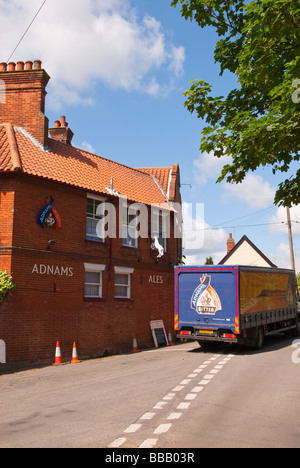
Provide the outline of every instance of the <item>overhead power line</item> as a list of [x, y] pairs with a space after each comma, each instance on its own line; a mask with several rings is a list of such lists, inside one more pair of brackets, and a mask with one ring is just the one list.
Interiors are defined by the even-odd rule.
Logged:
[[24, 33], [13, 51], [10, 56], [7, 60], [8, 63], [12, 57], [17, 49], [21, 43], [32, 25], [42, 9], [45, 4], [47, 0], [44, 0], [42, 4], [29, 25]]
[[232, 229], [246, 227], [254, 227], [271, 225], [275, 225], [284, 224], [285, 222], [283, 221], [281, 222], [265, 223], [253, 224], [249, 224], [233, 226], [222, 226], [214, 227], [199, 229], [199, 231], [212, 231], [220, 229]]

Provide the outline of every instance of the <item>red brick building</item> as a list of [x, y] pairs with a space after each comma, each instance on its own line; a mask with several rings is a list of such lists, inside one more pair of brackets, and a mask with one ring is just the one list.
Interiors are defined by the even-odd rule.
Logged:
[[[138, 169], [131, 168], [72, 146], [73, 133], [63, 117], [49, 129], [45, 109], [46, 88], [49, 77], [39, 61], [33, 62], [0, 63], [0, 81], [2, 88], [0, 103], [0, 270], [7, 270], [12, 276], [17, 288], [0, 304], [0, 341], [5, 350], [5, 365], [54, 362], [55, 342], [59, 340], [64, 361], [69, 361], [72, 351], [72, 344], [75, 340], [80, 358], [101, 356], [106, 352], [117, 352], [131, 349], [135, 333], [140, 349], [154, 345], [149, 321], [163, 319], [166, 329], [173, 328], [173, 265], [181, 261], [182, 251], [181, 238], [173, 231], [180, 228], [177, 213], [181, 203], [179, 168], [177, 164], [170, 167]], [[154, 235], [164, 249], [162, 257], [153, 247]], [[141, 208], [141, 203], [145, 207], [144, 218], [140, 218]]]

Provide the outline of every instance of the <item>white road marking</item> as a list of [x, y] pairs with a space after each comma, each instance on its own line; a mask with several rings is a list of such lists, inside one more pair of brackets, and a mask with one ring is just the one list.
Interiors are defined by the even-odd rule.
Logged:
[[190, 383], [191, 381], [191, 379], [187, 379], [183, 380], [180, 384], [181, 385], [186, 385]]
[[194, 400], [197, 396], [197, 394], [195, 393], [190, 393], [186, 395], [185, 400]]
[[177, 407], [178, 410], [183, 409], [188, 409], [191, 404], [192, 403], [185, 402], [181, 402]]
[[166, 401], [161, 401], [157, 403], [153, 408], [154, 409], [163, 409], [164, 406], [168, 404], [167, 403]]
[[138, 447], [141, 448], [152, 448], [156, 446], [158, 439], [147, 439]]
[[171, 413], [167, 418], [167, 420], [174, 420], [179, 419], [182, 415], [182, 413]]
[[204, 380], [210, 380], [214, 378], [214, 375], [207, 374], [204, 378]]
[[193, 393], [200, 393], [203, 389], [203, 387], [201, 386], [197, 386], [195, 387], [190, 391]]
[[144, 420], [150, 420], [154, 417], [156, 413], [153, 413], [150, 412], [146, 413], [139, 419]]
[[126, 442], [126, 438], [121, 438], [117, 439], [107, 446], [110, 448], [117, 448], [124, 444]]
[[171, 423], [169, 424], [162, 424], [157, 427], [154, 432], [154, 434], [162, 434], [168, 432], [172, 425]]
[[137, 431], [142, 425], [143, 424], [133, 424], [129, 426], [124, 432], [125, 433], [133, 433]]
[[163, 400], [171, 400], [175, 397], [175, 393], [171, 393], [167, 394], [164, 398], [163, 396]]
[[171, 391], [173, 392], [177, 392], [181, 391], [184, 387], [185, 386], [180, 386], [180, 385], [176, 387]]

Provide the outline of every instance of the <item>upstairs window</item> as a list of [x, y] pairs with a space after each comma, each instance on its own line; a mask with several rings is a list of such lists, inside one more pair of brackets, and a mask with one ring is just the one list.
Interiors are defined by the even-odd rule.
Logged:
[[152, 238], [157, 237], [159, 244], [163, 247], [165, 252], [167, 251], [167, 238], [170, 230], [169, 221], [169, 217], [167, 214], [163, 214], [160, 212], [154, 210], [154, 212], [152, 212]]
[[101, 213], [101, 206], [104, 202], [104, 199], [88, 196], [87, 201], [86, 226], [86, 239], [89, 240], [101, 242], [104, 242], [104, 227], [102, 221], [104, 217]]
[[137, 248], [138, 246], [138, 218], [136, 209], [133, 209], [127, 206], [124, 206], [122, 215], [122, 245], [125, 246]]

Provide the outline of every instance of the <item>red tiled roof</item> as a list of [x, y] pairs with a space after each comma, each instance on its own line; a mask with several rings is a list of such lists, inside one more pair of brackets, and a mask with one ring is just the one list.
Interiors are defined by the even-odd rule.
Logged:
[[145, 173], [153, 176], [157, 180], [164, 192], [167, 197], [169, 193], [169, 192], [172, 173], [172, 167], [150, 167], [146, 168], [139, 168], [137, 169]]
[[8, 171], [13, 170], [13, 167], [11, 159], [9, 143], [5, 128], [4, 126], [0, 126], [0, 170], [3, 170]]
[[[172, 168], [157, 168], [140, 170], [131, 168], [72, 146], [50, 139], [48, 141], [48, 150], [44, 150], [27, 132], [20, 128], [14, 128], [14, 133], [21, 169], [24, 173], [81, 188], [101, 194], [108, 195], [113, 180], [113, 189], [120, 195], [131, 201], [147, 204], [164, 204], [167, 200], [163, 193], [167, 194], [167, 176]], [[0, 126], [0, 171], [9, 171], [16, 170], [18, 165], [13, 159], [11, 137], [6, 126]], [[155, 181], [151, 175], [155, 177]]]

